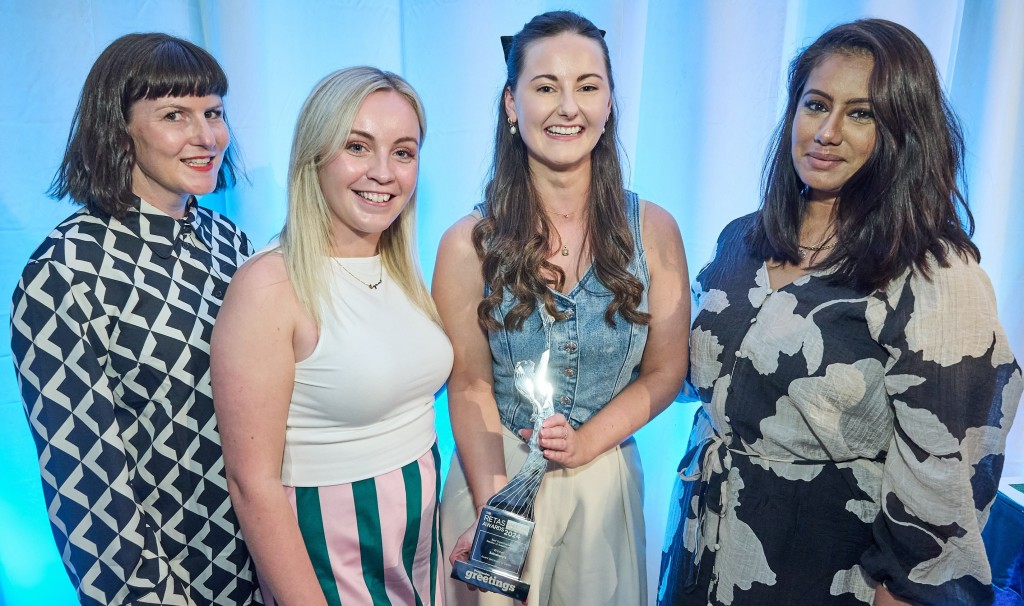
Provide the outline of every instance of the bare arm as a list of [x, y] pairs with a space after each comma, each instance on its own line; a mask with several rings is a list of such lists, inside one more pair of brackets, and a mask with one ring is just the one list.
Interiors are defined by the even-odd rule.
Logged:
[[469, 216], [459, 221], [446, 232], [440, 244], [432, 284], [432, 293], [444, 326], [454, 348], [454, 367], [448, 382], [448, 394], [450, 421], [465, 475], [478, 511], [488, 499], [508, 482], [503, 452], [502, 428], [493, 391], [492, 361], [486, 334], [477, 319], [477, 308], [483, 297], [483, 280], [480, 261], [472, 244], [471, 234], [476, 218]]
[[575, 432], [563, 415], [557, 414], [545, 421], [540, 442], [547, 458], [571, 468], [585, 464], [620, 443], [668, 407], [678, 394], [688, 366], [688, 336], [690, 315], [689, 282], [683, 243], [676, 222], [667, 211], [649, 202], [641, 202], [646, 205], [642, 229], [651, 284], [648, 293], [650, 320], [648, 337], [641, 362], [639, 377]]
[[282, 460], [287, 416], [294, 382], [295, 344], [298, 329], [306, 318], [294, 296], [279, 253], [269, 253], [251, 261], [240, 269], [233, 279], [218, 317], [212, 337], [211, 364], [215, 406], [223, 447], [229, 492], [245, 538], [262, 580], [268, 584], [278, 605], [327, 605], [281, 482]]

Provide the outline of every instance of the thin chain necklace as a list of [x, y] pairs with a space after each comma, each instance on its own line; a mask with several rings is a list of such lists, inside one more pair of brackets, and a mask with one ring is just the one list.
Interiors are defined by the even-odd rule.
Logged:
[[381, 285], [382, 281], [382, 264], [379, 268], [379, 276], [377, 282], [372, 284], [366, 282], [361, 279], [355, 274], [348, 269], [345, 265], [339, 262], [338, 265], [347, 273], [353, 278], [371, 290], [375, 290]]
[[837, 242], [833, 242], [830, 244], [824, 244], [834, 237], [834, 234], [825, 239], [821, 244], [814, 246], [810, 246], [798, 245], [798, 252], [801, 259], [805, 259], [809, 252], [817, 253], [818, 252], [832, 249], [836, 246]]
[[[562, 245], [560, 251], [562, 256], [570, 256], [570, 250], [567, 245], [563, 243], [559, 232], [559, 240]], [[568, 221], [576, 211], [568, 213], [564, 213], [552, 211], [548, 211], [560, 217]], [[557, 234], [557, 228], [555, 228], [556, 232]]]

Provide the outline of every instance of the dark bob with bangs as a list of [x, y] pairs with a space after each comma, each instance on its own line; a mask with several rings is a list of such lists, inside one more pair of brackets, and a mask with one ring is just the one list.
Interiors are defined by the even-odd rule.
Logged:
[[[206, 51], [191, 42], [162, 33], [126, 34], [111, 43], [98, 58], [86, 78], [74, 116], [64, 157], [48, 193], [56, 199], [67, 197], [97, 213], [122, 219], [136, 204], [132, 189], [131, 172], [135, 162], [135, 146], [127, 128], [133, 103], [143, 99], [155, 99], [165, 96], [224, 96], [228, 89], [227, 78], [217, 61]], [[230, 146], [225, 152], [215, 192], [235, 184], [236, 171]]]

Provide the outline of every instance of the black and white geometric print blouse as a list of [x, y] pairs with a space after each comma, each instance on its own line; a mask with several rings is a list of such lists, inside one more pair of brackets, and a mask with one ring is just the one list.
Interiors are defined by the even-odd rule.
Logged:
[[100, 217], [83, 208], [61, 223], [32, 255], [15, 290], [11, 318], [12, 348], [27, 418], [38, 449], [44, 493], [57, 546], [82, 604], [261, 604], [254, 569], [230, 505], [212, 400], [209, 357], [210, 334], [230, 277], [253, 250], [247, 236], [226, 218], [196, 205], [193, 198], [184, 219], [175, 220], [144, 201], [123, 220]]

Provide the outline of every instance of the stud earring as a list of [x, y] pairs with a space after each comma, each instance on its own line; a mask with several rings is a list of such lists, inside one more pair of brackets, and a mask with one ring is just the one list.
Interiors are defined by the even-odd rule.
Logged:
[[509, 130], [510, 134], [514, 136], [517, 132], [516, 123], [512, 121], [512, 120], [509, 116], [508, 120]]

